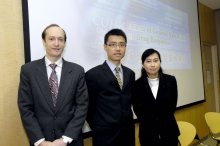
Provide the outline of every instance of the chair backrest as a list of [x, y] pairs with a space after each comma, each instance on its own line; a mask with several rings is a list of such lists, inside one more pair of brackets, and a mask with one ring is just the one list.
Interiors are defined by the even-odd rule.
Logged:
[[208, 126], [213, 134], [216, 134], [220, 132], [220, 113], [214, 112], [207, 112], [205, 115], [205, 119]]
[[180, 142], [181, 146], [188, 146], [194, 139], [196, 135], [196, 128], [190, 123], [183, 121], [177, 121], [178, 126], [180, 131], [180, 136], [178, 138]]

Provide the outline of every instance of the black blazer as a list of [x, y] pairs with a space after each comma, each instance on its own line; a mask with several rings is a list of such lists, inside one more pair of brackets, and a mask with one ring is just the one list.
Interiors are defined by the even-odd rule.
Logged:
[[48, 141], [52, 141], [56, 139], [60, 138], [64, 135], [74, 139], [70, 146], [83, 146], [82, 132], [82, 128], [86, 117], [88, 105], [88, 93], [84, 77], [84, 69], [80, 66], [76, 64], [68, 62], [64, 60], [63, 61], [62, 71], [61, 76], [58, 93], [57, 104], [55, 111], [54, 109], [47, 74], [45, 62], [45, 58], [25, 64], [21, 68], [20, 81], [18, 93], [18, 104], [23, 125], [32, 144], [39, 140], [43, 138]]
[[154, 97], [146, 77], [145, 79], [139, 78], [135, 83], [135, 87], [134, 87], [132, 99], [133, 101], [133, 107], [134, 111], [138, 118], [140, 122], [139, 137], [148, 140], [158, 139], [159, 135], [162, 138], [170, 139], [178, 137], [180, 133], [175, 119], [174, 114], [176, 108], [177, 100], [177, 85], [175, 77], [169, 75], [163, 74], [163, 80], [159, 80], [159, 84], [158, 91], [156, 99]]
[[94, 137], [99, 137], [103, 142], [99, 144], [100, 146], [110, 145], [110, 143], [115, 141], [118, 139], [117, 134], [122, 129], [126, 129], [134, 138], [134, 131], [133, 114], [131, 108], [131, 102], [132, 90], [135, 80], [135, 75], [133, 71], [126, 67], [122, 65], [123, 73], [123, 89], [121, 90], [118, 84], [117, 80], [115, 76], [110, 69], [105, 61], [103, 64], [95, 67], [90, 70], [86, 73], [86, 80], [89, 93], [89, 108], [88, 112], [87, 121], [89, 125], [93, 132]]

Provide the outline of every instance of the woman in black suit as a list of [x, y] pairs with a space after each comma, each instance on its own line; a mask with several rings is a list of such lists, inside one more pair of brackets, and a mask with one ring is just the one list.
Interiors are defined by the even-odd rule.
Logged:
[[168, 146], [178, 146], [178, 137], [180, 134], [174, 115], [176, 107], [178, 94], [177, 91], [177, 85], [175, 77], [170, 75], [164, 74], [161, 67], [161, 60], [160, 53], [153, 49], [146, 49], [142, 55], [142, 74], [140, 78], [136, 81], [133, 93], [133, 107], [134, 111], [138, 118], [140, 122], [139, 133], [140, 142], [141, 146], [157, 146], [161, 145]]

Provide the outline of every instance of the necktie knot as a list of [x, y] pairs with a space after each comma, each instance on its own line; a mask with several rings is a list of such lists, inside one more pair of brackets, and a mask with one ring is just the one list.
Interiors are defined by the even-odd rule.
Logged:
[[54, 63], [53, 63], [49, 65], [54, 71], [57, 66], [55, 63]]
[[115, 70], [116, 68], [116, 73], [119, 73], [120, 71], [120, 67], [116, 67]]
[[53, 63], [49, 65], [52, 69], [52, 71], [56, 73], [55, 69], [57, 66], [57, 64]]

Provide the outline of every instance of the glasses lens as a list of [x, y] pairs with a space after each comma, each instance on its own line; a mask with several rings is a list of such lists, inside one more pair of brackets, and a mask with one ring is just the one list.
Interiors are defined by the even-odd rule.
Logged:
[[112, 48], [116, 48], [118, 45], [121, 49], [122, 48], [126, 47], [126, 44], [122, 43], [118, 44], [114, 43], [110, 44], [106, 44]]

